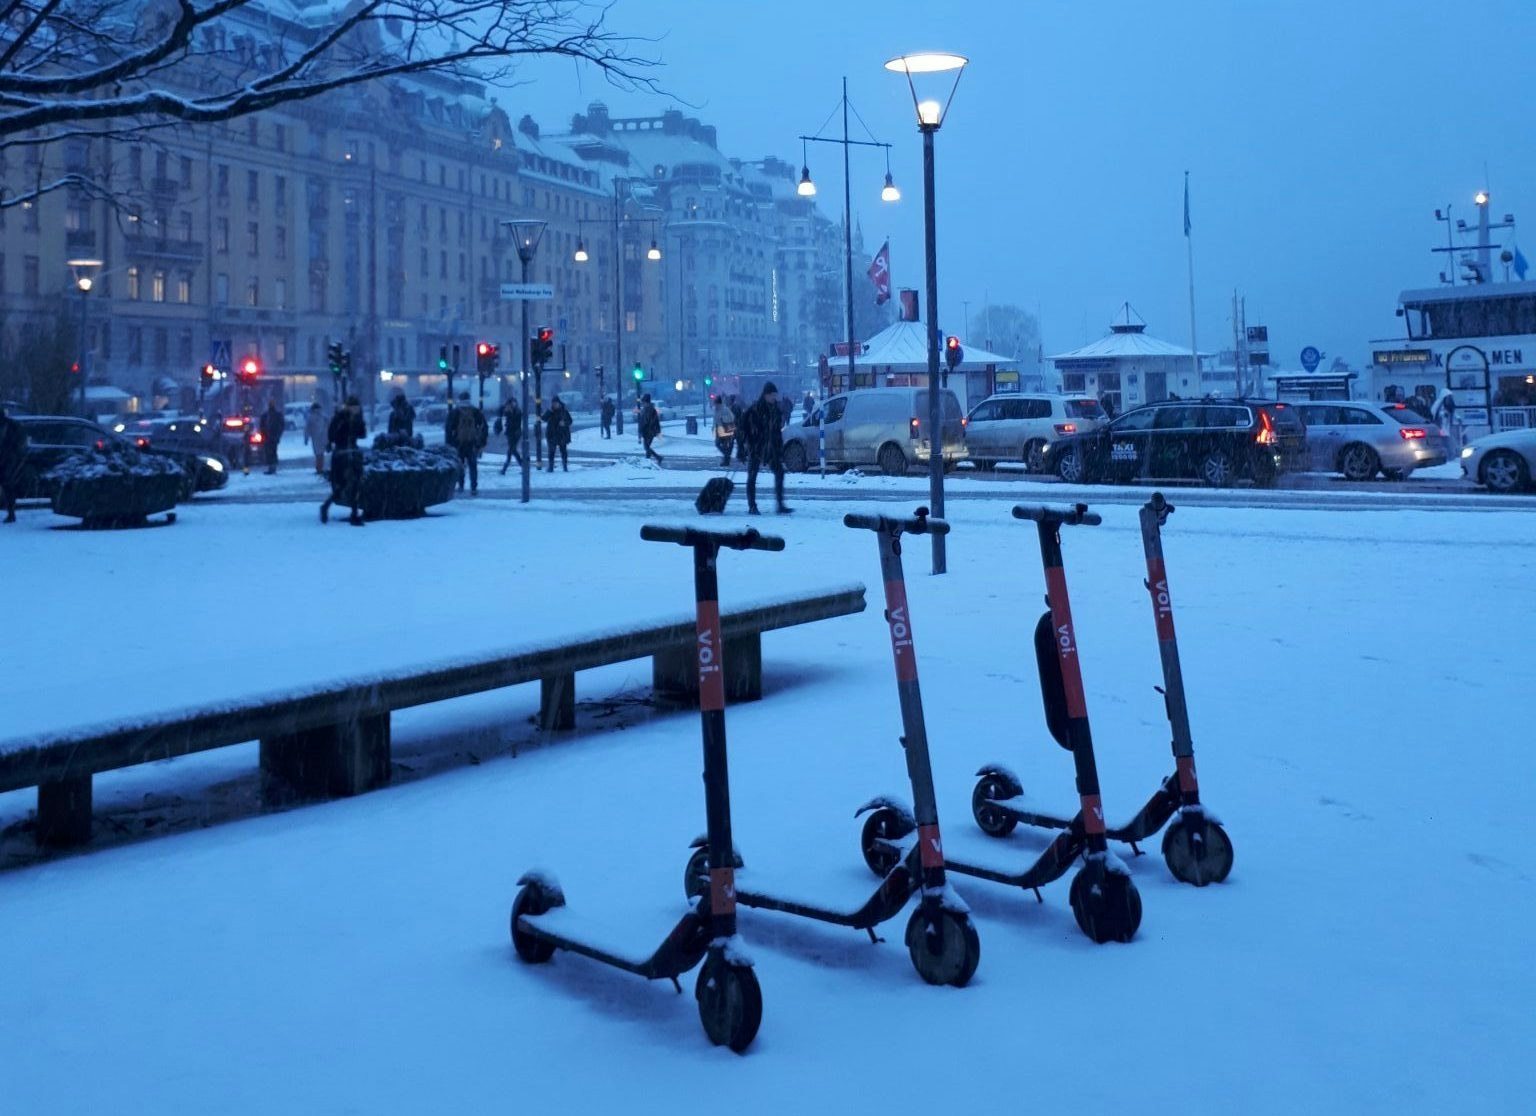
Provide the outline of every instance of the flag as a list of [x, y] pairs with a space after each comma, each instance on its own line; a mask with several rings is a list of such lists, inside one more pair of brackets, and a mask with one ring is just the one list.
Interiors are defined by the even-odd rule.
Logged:
[[1185, 176], [1183, 204], [1183, 231], [1187, 239], [1190, 235], [1192, 226], [1190, 216], [1189, 191], [1189, 174], [1186, 170]]
[[1523, 281], [1525, 279], [1528, 269], [1528, 262], [1518, 247], [1515, 245], [1512, 266], [1518, 278]]
[[873, 258], [867, 273], [875, 287], [876, 296], [875, 301], [877, 306], [889, 300], [891, 291], [890, 276], [889, 242], [887, 240]]

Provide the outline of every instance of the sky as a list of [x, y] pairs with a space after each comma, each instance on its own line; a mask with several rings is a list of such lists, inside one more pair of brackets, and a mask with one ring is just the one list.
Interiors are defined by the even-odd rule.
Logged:
[[[1294, 369], [1306, 344], [1361, 366], [1373, 340], [1401, 336], [1395, 301], [1404, 288], [1433, 286], [1443, 265], [1446, 226], [1433, 220], [1436, 207], [1474, 224], [1473, 192], [1490, 188], [1493, 214], [1536, 222], [1536, 2], [1488, 0], [1469, 10], [1414, 0], [1167, 0], [1161, 3], [959, 0], [941, 6], [902, 0], [783, 0], [702, 5], [695, 0], [616, 0], [608, 17], [614, 30], [655, 39], [639, 48], [664, 63], [654, 74], [670, 96], [624, 92], [559, 62], [528, 67], [528, 83], [506, 96], [514, 117], [529, 111], [547, 128], [561, 126], [591, 100], [605, 100], [615, 116], [653, 115], [674, 106], [717, 126], [722, 151], [749, 159], [775, 153], [800, 164], [800, 133], [814, 133], [839, 103], [841, 77], [849, 79], [849, 99], [876, 139], [893, 144], [890, 164], [904, 199], [893, 207], [878, 201], [885, 168], [876, 150], [853, 150], [853, 204], [872, 252], [889, 236], [895, 286], [923, 285], [921, 142], [905, 80], [882, 69], [885, 59], [914, 50], [952, 50], [971, 59], [936, 143], [936, 203], [941, 327], [948, 331], [985, 302], [1018, 304], [1040, 316], [1046, 356], [1100, 337], [1125, 301], [1146, 321], [1149, 333], [1183, 345], [1190, 339], [1189, 273], [1182, 219], [1184, 171], [1190, 172], [1197, 340], [1202, 351], [1231, 347], [1233, 292], [1245, 297], [1248, 324], [1267, 324], [1276, 362]], [[840, 215], [842, 151], [821, 143], [809, 155], [825, 209]], [[867, 263], [854, 261], [857, 287]]]

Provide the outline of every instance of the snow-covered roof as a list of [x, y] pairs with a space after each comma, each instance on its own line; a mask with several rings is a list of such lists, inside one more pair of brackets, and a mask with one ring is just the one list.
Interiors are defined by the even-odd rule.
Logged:
[[[897, 320], [866, 342], [864, 354], [855, 357], [856, 366], [876, 367], [899, 366], [926, 369], [928, 358], [928, 340], [926, 326], [922, 322]], [[987, 365], [1018, 365], [1018, 359], [997, 354], [969, 344], [962, 339], [964, 359], [959, 368], [975, 370]], [[831, 357], [832, 363], [845, 362], [847, 358]]]
[[[1166, 357], [1189, 358], [1190, 350], [1147, 335], [1140, 324], [1117, 325], [1111, 327], [1112, 331], [1109, 335], [1075, 350], [1050, 356], [1051, 361], [1090, 359], [1126, 359]], [[1211, 355], [1202, 351], [1201, 357]]]

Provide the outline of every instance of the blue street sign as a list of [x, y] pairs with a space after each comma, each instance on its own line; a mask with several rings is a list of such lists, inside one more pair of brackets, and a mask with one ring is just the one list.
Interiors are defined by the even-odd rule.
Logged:
[[1314, 372], [1320, 363], [1321, 355], [1317, 348], [1309, 345], [1301, 350], [1300, 361], [1305, 371], [1309, 373]]
[[231, 340], [227, 339], [211, 339], [210, 344], [210, 352], [209, 363], [218, 369], [227, 373], [232, 369], [231, 354]]

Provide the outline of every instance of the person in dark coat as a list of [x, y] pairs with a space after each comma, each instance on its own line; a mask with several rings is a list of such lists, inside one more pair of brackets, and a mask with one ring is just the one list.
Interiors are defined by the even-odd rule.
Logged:
[[284, 413], [278, 406], [276, 399], [269, 398], [266, 409], [259, 418], [258, 426], [261, 442], [263, 459], [266, 466], [265, 473], [269, 475], [276, 474], [278, 467], [278, 446], [286, 425]]
[[0, 407], [0, 492], [5, 510], [4, 523], [16, 523], [15, 506], [30, 440], [21, 425], [12, 419]]
[[507, 439], [507, 457], [500, 471], [504, 476], [513, 460], [517, 460], [521, 469], [524, 463], [521, 446], [523, 434], [523, 411], [515, 398], [510, 398], [503, 404], [497, 424], [504, 428]]
[[459, 491], [463, 491], [466, 469], [469, 477], [471, 494], [478, 494], [478, 462], [480, 453], [487, 439], [488, 426], [482, 412], [470, 404], [468, 392], [461, 392], [457, 404], [450, 409], [445, 424], [445, 441], [459, 452], [461, 468], [458, 484]]
[[403, 435], [408, 442], [414, 435], [414, 423], [416, 416], [415, 408], [408, 402], [403, 393], [396, 393], [391, 401], [387, 427], [387, 432], [392, 435]]
[[550, 406], [545, 417], [549, 461], [548, 471], [553, 473], [555, 454], [558, 449], [563, 471], [568, 471], [568, 447], [571, 439], [572, 425], [572, 416], [557, 393], [552, 398]]
[[739, 397], [733, 394], [729, 398], [729, 407], [733, 415], [734, 435], [734, 447], [737, 461], [744, 464], [747, 460], [748, 446], [748, 440], [745, 425], [746, 410], [741, 403]]
[[604, 396], [600, 408], [600, 416], [601, 438], [612, 438], [612, 425], [616, 410], [616, 406], [610, 397]]
[[810, 391], [806, 391], [802, 404], [803, 415], [808, 416], [813, 412], [815, 405], [815, 397]]
[[747, 484], [748, 514], [759, 514], [756, 499], [756, 479], [760, 468], [769, 468], [773, 473], [777, 513], [782, 514], [793, 512], [784, 501], [784, 471], [782, 449], [782, 434], [784, 414], [775, 385], [771, 382], [764, 384], [761, 396], [744, 414], [748, 443]]
[[304, 424], [305, 442], [310, 445], [314, 454], [316, 475], [325, 475], [325, 457], [328, 439], [328, 423], [324, 416], [319, 402], [313, 402]]
[[780, 396], [779, 401], [779, 405], [782, 417], [781, 429], [790, 425], [791, 418], [793, 414], [794, 406], [794, 401], [786, 394]]
[[327, 434], [328, 444], [332, 451], [330, 478], [333, 493], [321, 504], [320, 517], [322, 523], [327, 523], [331, 505], [339, 500], [350, 505], [349, 524], [357, 526], [364, 525], [360, 504], [360, 490], [363, 468], [362, 452], [357, 448], [357, 441], [367, 435], [366, 424], [362, 416], [360, 400], [355, 396], [349, 396], [344, 405], [332, 417]]
[[644, 446], [645, 456], [649, 459], [653, 459], [660, 465], [663, 459], [653, 448], [652, 443], [661, 433], [661, 425], [659, 414], [654, 405], [650, 394], [646, 393], [642, 396], [638, 419], [638, 430]]

